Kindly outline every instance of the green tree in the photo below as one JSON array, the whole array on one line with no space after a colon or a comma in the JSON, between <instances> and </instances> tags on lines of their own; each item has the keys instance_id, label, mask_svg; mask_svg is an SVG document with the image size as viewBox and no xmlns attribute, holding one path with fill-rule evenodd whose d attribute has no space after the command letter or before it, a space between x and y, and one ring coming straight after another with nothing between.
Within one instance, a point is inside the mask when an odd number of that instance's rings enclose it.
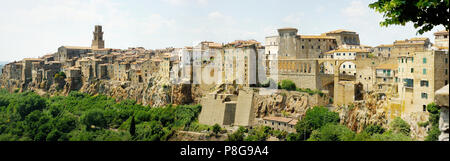
<instances>
[{"instance_id":1,"label":"green tree","mask_svg":"<svg viewBox=\"0 0 450 161\"><path fill-rule=\"evenodd\" d=\"M365 127L363 131L363 132L368 134L369 135L378 134L382 134L387 130L382 127L383 126L377 125L370 125L366 127Z\"/></svg>"},{"instance_id":2,"label":"green tree","mask_svg":"<svg viewBox=\"0 0 450 161\"><path fill-rule=\"evenodd\" d=\"M408 22L412 22L415 28L419 28L418 33L422 34L425 32L430 31L436 26L443 25L448 31L450 22L449 21L450 17L449 6L449 0L379 0L369 5L369 7L380 13L382 13L385 20L379 23L381 26L398 25L404 25Z\"/></svg>"},{"instance_id":3,"label":"green tree","mask_svg":"<svg viewBox=\"0 0 450 161\"><path fill-rule=\"evenodd\" d=\"M87 126L85 127L90 130L92 125L96 127L97 128L105 128L107 125L107 121L104 116L103 111L104 110L97 109L93 109L86 112L86 113L82 115L80 119L83 124Z\"/></svg>"},{"instance_id":4,"label":"green tree","mask_svg":"<svg viewBox=\"0 0 450 161\"><path fill-rule=\"evenodd\" d=\"M134 116L132 116L130 126L129 132L131 136L135 136L136 132L135 121Z\"/></svg>"},{"instance_id":5,"label":"green tree","mask_svg":"<svg viewBox=\"0 0 450 161\"><path fill-rule=\"evenodd\" d=\"M243 141L244 139L244 135L246 131L246 129L244 127L240 126L238 130L233 133L228 135L227 141Z\"/></svg>"},{"instance_id":6,"label":"green tree","mask_svg":"<svg viewBox=\"0 0 450 161\"><path fill-rule=\"evenodd\" d=\"M410 136L410 125L405 121L399 117L396 117L391 124L391 130L395 133L400 133L406 136Z\"/></svg>"},{"instance_id":7,"label":"green tree","mask_svg":"<svg viewBox=\"0 0 450 161\"><path fill-rule=\"evenodd\" d=\"M221 128L219 124L214 124L212 128L213 133L216 135L221 131Z\"/></svg>"},{"instance_id":8,"label":"green tree","mask_svg":"<svg viewBox=\"0 0 450 161\"><path fill-rule=\"evenodd\" d=\"M294 82L290 80L282 80L281 85L280 83L281 89L283 89L291 91L296 90L296 86Z\"/></svg>"},{"instance_id":9,"label":"green tree","mask_svg":"<svg viewBox=\"0 0 450 161\"><path fill-rule=\"evenodd\" d=\"M27 115L36 110L41 110L45 108L46 106L46 100L38 95L34 93L30 92L27 92L19 95L21 96L19 97L14 98L10 104L9 104L8 108L12 115L17 114L21 117L20 118L22 121Z\"/></svg>"},{"instance_id":10,"label":"green tree","mask_svg":"<svg viewBox=\"0 0 450 161\"><path fill-rule=\"evenodd\" d=\"M427 105L427 110L429 113L429 121L427 121L431 123L431 129L426 133L428 134L425 139L425 141L438 141L440 133L439 127L440 109L434 102Z\"/></svg>"},{"instance_id":11,"label":"green tree","mask_svg":"<svg viewBox=\"0 0 450 161\"><path fill-rule=\"evenodd\" d=\"M319 129L312 132L311 137L307 140L310 141L351 141L355 137L355 133L344 125L336 124L333 123L329 123Z\"/></svg>"},{"instance_id":12,"label":"green tree","mask_svg":"<svg viewBox=\"0 0 450 161\"><path fill-rule=\"evenodd\" d=\"M340 120L339 115L337 112L332 112L327 109L327 108L318 106L320 107L315 107L311 109L308 109L303 119L297 122L296 126L295 124L296 132L301 136L297 137L301 139L301 140L305 140L309 138L312 132L313 131L320 128L325 125L329 123L337 124Z\"/></svg>"}]
</instances>

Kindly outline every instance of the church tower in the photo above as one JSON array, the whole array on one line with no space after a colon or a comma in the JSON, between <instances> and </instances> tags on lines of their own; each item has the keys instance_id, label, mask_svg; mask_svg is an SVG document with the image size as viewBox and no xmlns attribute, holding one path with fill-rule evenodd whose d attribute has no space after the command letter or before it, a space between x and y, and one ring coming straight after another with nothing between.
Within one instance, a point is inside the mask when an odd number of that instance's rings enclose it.
<instances>
[{"instance_id":1,"label":"church tower","mask_svg":"<svg viewBox=\"0 0 450 161\"><path fill-rule=\"evenodd\" d=\"M91 46L93 50L98 49L102 49L104 48L104 44L103 35L102 26L98 25L95 26L95 31L93 32L94 36L94 39L92 40L92 44Z\"/></svg>"}]
</instances>

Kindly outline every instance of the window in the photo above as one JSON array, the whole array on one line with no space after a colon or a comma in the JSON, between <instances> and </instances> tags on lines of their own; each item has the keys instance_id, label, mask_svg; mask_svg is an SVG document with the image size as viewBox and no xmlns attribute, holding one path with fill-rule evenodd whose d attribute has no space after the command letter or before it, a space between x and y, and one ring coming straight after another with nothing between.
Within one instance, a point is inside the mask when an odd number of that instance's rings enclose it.
<instances>
[{"instance_id":1,"label":"window","mask_svg":"<svg viewBox=\"0 0 450 161\"><path fill-rule=\"evenodd\" d=\"M414 68L411 68L411 73L414 73Z\"/></svg>"},{"instance_id":2,"label":"window","mask_svg":"<svg viewBox=\"0 0 450 161\"><path fill-rule=\"evenodd\" d=\"M423 112L426 112L426 105L423 105Z\"/></svg>"},{"instance_id":3,"label":"window","mask_svg":"<svg viewBox=\"0 0 450 161\"><path fill-rule=\"evenodd\" d=\"M445 69L445 75L448 75L448 69Z\"/></svg>"},{"instance_id":4,"label":"window","mask_svg":"<svg viewBox=\"0 0 450 161\"><path fill-rule=\"evenodd\" d=\"M447 85L448 84L448 80L445 80L445 84L443 85Z\"/></svg>"},{"instance_id":5,"label":"window","mask_svg":"<svg viewBox=\"0 0 450 161\"><path fill-rule=\"evenodd\" d=\"M427 59L425 58L423 58L423 64L426 64L427 63Z\"/></svg>"},{"instance_id":6,"label":"window","mask_svg":"<svg viewBox=\"0 0 450 161\"><path fill-rule=\"evenodd\" d=\"M446 64L448 63L448 58L446 58L444 59Z\"/></svg>"},{"instance_id":7,"label":"window","mask_svg":"<svg viewBox=\"0 0 450 161\"><path fill-rule=\"evenodd\" d=\"M405 78L407 79L403 79L403 83L404 82L406 87L413 87L413 79L411 79Z\"/></svg>"},{"instance_id":8,"label":"window","mask_svg":"<svg viewBox=\"0 0 450 161\"><path fill-rule=\"evenodd\" d=\"M344 56L347 54L343 53L343 57Z\"/></svg>"},{"instance_id":9,"label":"window","mask_svg":"<svg viewBox=\"0 0 450 161\"><path fill-rule=\"evenodd\" d=\"M421 93L421 98L424 99L428 99L428 94L426 93Z\"/></svg>"},{"instance_id":10,"label":"window","mask_svg":"<svg viewBox=\"0 0 450 161\"><path fill-rule=\"evenodd\" d=\"M425 87L423 86L428 87L429 86L429 82L426 80L421 80L420 83L421 87Z\"/></svg>"},{"instance_id":11,"label":"window","mask_svg":"<svg viewBox=\"0 0 450 161\"><path fill-rule=\"evenodd\" d=\"M426 73L427 75L426 71L427 73L426 68L424 68L423 71L424 76Z\"/></svg>"},{"instance_id":12,"label":"window","mask_svg":"<svg viewBox=\"0 0 450 161\"><path fill-rule=\"evenodd\" d=\"M304 49L304 46L302 46L302 49Z\"/></svg>"},{"instance_id":13,"label":"window","mask_svg":"<svg viewBox=\"0 0 450 161\"><path fill-rule=\"evenodd\" d=\"M383 78L383 81L386 82L386 78Z\"/></svg>"}]
</instances>

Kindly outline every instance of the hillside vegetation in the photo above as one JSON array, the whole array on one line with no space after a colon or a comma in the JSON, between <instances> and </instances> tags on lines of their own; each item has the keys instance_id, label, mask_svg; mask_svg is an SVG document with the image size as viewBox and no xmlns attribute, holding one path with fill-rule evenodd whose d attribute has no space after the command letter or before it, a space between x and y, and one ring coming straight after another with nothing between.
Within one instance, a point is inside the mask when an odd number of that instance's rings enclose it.
<instances>
[{"instance_id":1,"label":"hillside vegetation","mask_svg":"<svg viewBox=\"0 0 450 161\"><path fill-rule=\"evenodd\" d=\"M32 92L16 93L12 94L4 90L0 90L0 141L106 141L160 141L168 140L176 130L181 130L185 128L189 128L190 124L197 121L197 117L201 110L201 106L197 105L189 105L173 106L169 105L163 108L151 108L147 106L142 106L131 100L122 101L117 103L114 99L103 95L90 96L86 94L77 92L71 92L68 96L42 97Z\"/></svg>"}]
</instances>

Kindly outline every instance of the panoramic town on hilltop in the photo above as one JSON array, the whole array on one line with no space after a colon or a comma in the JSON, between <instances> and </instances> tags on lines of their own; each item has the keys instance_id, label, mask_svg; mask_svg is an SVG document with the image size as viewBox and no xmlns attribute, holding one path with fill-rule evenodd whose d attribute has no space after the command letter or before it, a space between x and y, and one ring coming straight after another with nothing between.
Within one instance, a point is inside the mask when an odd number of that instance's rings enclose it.
<instances>
[{"instance_id":1,"label":"panoramic town on hilltop","mask_svg":"<svg viewBox=\"0 0 450 161\"><path fill-rule=\"evenodd\" d=\"M200 104L201 108L198 118L198 124L208 126L219 125L223 132L215 140L225 140L228 134L235 132L240 127L252 128L263 126L285 133L295 133L298 122L304 118L308 110L318 106L324 107L339 114L340 123L355 132L361 132L369 124L379 125L385 128L396 118L401 118L410 125L410 137L416 140L424 140L431 125L421 125L430 118L427 106L431 103L445 107L440 110L448 114L440 116L446 121L445 129L439 129L444 132L439 136L439 140L448 140L449 31L434 32L434 38L414 37L372 47L361 44L359 32L342 29L327 31L319 35L299 35L298 28L280 28L277 35L267 35L264 44L254 40L238 40L228 43L204 41L194 46L150 50L140 47L131 47L127 49L117 49L107 48L108 42L103 39L103 34L108 32L108 26L97 25L93 30L93 38L91 47L67 46L60 46L55 53L35 58L29 58L5 64L1 76L1 87L13 93L32 91L42 96L67 96L76 91L93 95L106 95L118 101L133 100L144 106L156 107ZM196 133L180 129L172 138L176 140L208 140L201 131ZM266 140L284 140L275 135Z\"/></svg>"}]
</instances>

